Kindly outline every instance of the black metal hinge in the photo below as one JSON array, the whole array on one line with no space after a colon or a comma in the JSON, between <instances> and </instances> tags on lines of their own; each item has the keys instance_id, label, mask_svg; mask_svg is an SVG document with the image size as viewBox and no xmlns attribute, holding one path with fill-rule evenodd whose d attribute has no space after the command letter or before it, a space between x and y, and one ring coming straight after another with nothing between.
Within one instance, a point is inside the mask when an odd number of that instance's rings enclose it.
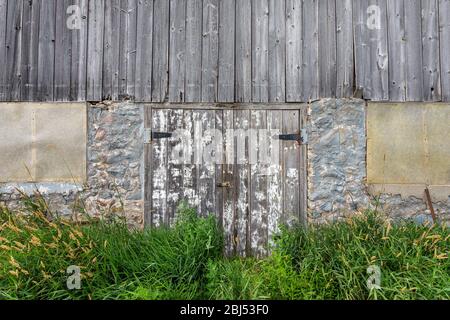
<instances>
[{"instance_id":1,"label":"black metal hinge","mask_svg":"<svg viewBox=\"0 0 450 320\"><path fill-rule=\"evenodd\" d=\"M296 141L300 144L306 144L308 143L308 139L306 130L301 130L301 133L285 134L281 134L276 137L280 140L287 141Z\"/></svg>"},{"instance_id":2,"label":"black metal hinge","mask_svg":"<svg viewBox=\"0 0 450 320\"><path fill-rule=\"evenodd\" d=\"M172 133L166 132L156 132L149 129L146 129L145 132L144 143L150 143L155 140L160 139L165 139L170 138L172 137Z\"/></svg>"}]
</instances>

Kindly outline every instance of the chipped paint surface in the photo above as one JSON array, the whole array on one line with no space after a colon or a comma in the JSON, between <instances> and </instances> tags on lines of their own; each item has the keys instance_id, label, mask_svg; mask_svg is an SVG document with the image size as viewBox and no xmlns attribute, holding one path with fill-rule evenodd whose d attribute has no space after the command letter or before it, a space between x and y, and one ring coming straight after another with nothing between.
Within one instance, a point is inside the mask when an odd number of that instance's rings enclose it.
<instances>
[{"instance_id":1,"label":"chipped paint surface","mask_svg":"<svg viewBox=\"0 0 450 320\"><path fill-rule=\"evenodd\" d=\"M295 141L281 141L275 138L282 133L294 133L300 130L299 111L263 110L203 110L173 109L167 110L159 109L153 111L153 130L173 132L178 129L183 129L186 137L182 139L176 135L171 138L156 141L152 144L153 162L153 221L160 223L171 223L175 215L176 204L184 200L197 209L199 215L204 216L211 213L217 215L225 232L226 253L230 254L263 256L267 254L269 245L273 245L273 239L282 223L292 223L299 220L299 194L301 186L299 171L300 147ZM182 143L181 149L174 154L187 153L181 157L190 161L178 163L171 157L175 145Z\"/></svg>"}]
</instances>

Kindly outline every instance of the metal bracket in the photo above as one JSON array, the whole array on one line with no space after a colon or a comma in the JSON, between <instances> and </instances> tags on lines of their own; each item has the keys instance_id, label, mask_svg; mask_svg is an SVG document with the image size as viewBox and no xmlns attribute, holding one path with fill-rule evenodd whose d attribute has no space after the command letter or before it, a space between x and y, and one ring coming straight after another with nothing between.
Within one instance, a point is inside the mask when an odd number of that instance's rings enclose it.
<instances>
[{"instance_id":1,"label":"metal bracket","mask_svg":"<svg viewBox=\"0 0 450 320\"><path fill-rule=\"evenodd\" d=\"M162 139L172 138L172 133L166 132L155 132L150 129L145 129L144 136L144 142L145 144L149 144L152 143L153 140Z\"/></svg>"},{"instance_id":2,"label":"metal bracket","mask_svg":"<svg viewBox=\"0 0 450 320\"><path fill-rule=\"evenodd\" d=\"M295 141L302 145L308 143L308 137L306 129L302 129L300 133L288 134L281 134L276 137L277 138L280 140L287 141Z\"/></svg>"}]
</instances>

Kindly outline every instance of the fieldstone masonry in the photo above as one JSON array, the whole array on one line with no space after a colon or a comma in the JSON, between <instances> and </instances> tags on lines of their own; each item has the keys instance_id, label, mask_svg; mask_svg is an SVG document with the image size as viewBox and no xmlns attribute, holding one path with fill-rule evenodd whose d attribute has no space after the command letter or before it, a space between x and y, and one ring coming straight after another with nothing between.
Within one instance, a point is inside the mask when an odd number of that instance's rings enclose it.
<instances>
[{"instance_id":1,"label":"fieldstone masonry","mask_svg":"<svg viewBox=\"0 0 450 320\"><path fill-rule=\"evenodd\" d=\"M20 195L17 188L28 194L32 194L37 189L46 197L51 209L65 215L69 215L83 208L90 214L96 216L111 213L124 214L131 225L137 227L143 226L144 200L144 106L127 102L115 103L105 103L90 105L88 113L87 181L84 185L67 183L25 184L16 185L12 184L0 185L0 204L5 204L14 209L21 208ZM419 223L431 219L426 204L423 199L412 197L405 199L398 195L383 195L376 197L369 195L366 180L366 101L355 99L325 99L309 104L308 139L308 169L309 173L308 190L309 222L332 221L366 208L377 206L393 217L414 217ZM450 196L447 202L436 202L435 208L439 216L444 220L449 220Z\"/></svg>"},{"instance_id":2,"label":"fieldstone masonry","mask_svg":"<svg viewBox=\"0 0 450 320\"><path fill-rule=\"evenodd\" d=\"M308 196L309 218L313 221L331 220L354 211L368 206L369 200L365 187L366 171L365 161L366 153L365 104L363 100L344 100L327 99L315 102L310 105L308 114L309 118L308 125L309 138L308 151Z\"/></svg>"}]
</instances>

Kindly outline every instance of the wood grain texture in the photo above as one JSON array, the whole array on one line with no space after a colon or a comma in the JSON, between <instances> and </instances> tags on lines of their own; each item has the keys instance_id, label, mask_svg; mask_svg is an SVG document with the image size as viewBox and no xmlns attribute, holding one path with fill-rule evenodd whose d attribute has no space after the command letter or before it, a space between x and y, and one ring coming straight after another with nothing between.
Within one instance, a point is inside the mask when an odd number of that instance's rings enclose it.
<instances>
[{"instance_id":1,"label":"wood grain texture","mask_svg":"<svg viewBox=\"0 0 450 320\"><path fill-rule=\"evenodd\" d=\"M218 52L219 44L218 40L219 18L219 0L203 0L203 25L202 29L203 34L202 47L202 102L217 102L218 86L218 62L219 56Z\"/></svg>"},{"instance_id":2,"label":"wood grain texture","mask_svg":"<svg viewBox=\"0 0 450 320\"><path fill-rule=\"evenodd\" d=\"M235 98L236 102L248 102L252 101L252 82L251 84L252 77L251 73L252 71L251 38L251 0L240 0L236 2L236 30L239 30L236 33L236 71L235 94Z\"/></svg>"},{"instance_id":3,"label":"wood grain texture","mask_svg":"<svg viewBox=\"0 0 450 320\"><path fill-rule=\"evenodd\" d=\"M302 56L303 54L302 63L303 67L302 72L303 92L302 101L308 101L317 99L319 96L319 58L318 23L319 19L318 14L318 0L303 0L303 17L302 17L304 25L302 36L303 41L302 44Z\"/></svg>"},{"instance_id":4,"label":"wood grain texture","mask_svg":"<svg viewBox=\"0 0 450 320\"><path fill-rule=\"evenodd\" d=\"M287 102L291 102L302 101L304 96L303 93L303 56L302 52L303 48L302 25L303 27L302 0L286 0L286 98Z\"/></svg>"},{"instance_id":5,"label":"wood grain texture","mask_svg":"<svg viewBox=\"0 0 450 320\"><path fill-rule=\"evenodd\" d=\"M441 76L442 94L442 99L447 102L450 101L450 0L439 0L439 19L440 41L440 54L441 70L440 72Z\"/></svg>"},{"instance_id":6,"label":"wood grain texture","mask_svg":"<svg viewBox=\"0 0 450 320\"><path fill-rule=\"evenodd\" d=\"M202 29L203 13L202 0L187 0L186 19L186 54L185 97L185 102L197 102L201 101L202 87L201 76L202 78L202 57L201 53L202 49Z\"/></svg>"},{"instance_id":7,"label":"wood grain texture","mask_svg":"<svg viewBox=\"0 0 450 320\"><path fill-rule=\"evenodd\" d=\"M75 0L74 4L80 11L81 19L79 23L81 28L72 32L72 53L71 76L71 89L70 100L75 101L86 101L86 86L87 64L88 29L88 0Z\"/></svg>"},{"instance_id":8,"label":"wood grain texture","mask_svg":"<svg viewBox=\"0 0 450 320\"><path fill-rule=\"evenodd\" d=\"M421 0L422 10L422 35L423 55L422 59L423 71L423 101L441 101L440 61L439 48L439 21L438 0Z\"/></svg>"},{"instance_id":9,"label":"wood grain texture","mask_svg":"<svg viewBox=\"0 0 450 320\"><path fill-rule=\"evenodd\" d=\"M234 92L235 70L235 29L236 21L235 16L236 0L221 0L219 3L220 6L219 11L220 16L219 23L219 63L218 86L218 102L234 102Z\"/></svg>"},{"instance_id":10,"label":"wood grain texture","mask_svg":"<svg viewBox=\"0 0 450 320\"><path fill-rule=\"evenodd\" d=\"M183 102L185 98L185 72L186 66L185 66L186 34L185 30L186 22L186 0L170 0L170 29L169 62L169 102Z\"/></svg>"},{"instance_id":11,"label":"wood grain texture","mask_svg":"<svg viewBox=\"0 0 450 320\"><path fill-rule=\"evenodd\" d=\"M136 49L136 71L135 94L136 101L151 101L152 89L152 64L153 50L152 46L153 38L153 0L142 0L138 2L137 31L137 35L138 39Z\"/></svg>"},{"instance_id":12,"label":"wood grain texture","mask_svg":"<svg viewBox=\"0 0 450 320\"><path fill-rule=\"evenodd\" d=\"M252 101L257 102L268 102L269 98L268 84L269 78L268 49L269 43L269 15L268 0L252 0L252 14L251 18L252 24Z\"/></svg>"},{"instance_id":13,"label":"wood grain texture","mask_svg":"<svg viewBox=\"0 0 450 320\"><path fill-rule=\"evenodd\" d=\"M103 82L102 78L103 74L103 42L104 20L104 0L99 0L97 1L89 1L88 32L88 52L87 59L89 63L89 67L87 69L87 101L100 101L102 98L102 88Z\"/></svg>"},{"instance_id":14,"label":"wood grain texture","mask_svg":"<svg viewBox=\"0 0 450 320\"><path fill-rule=\"evenodd\" d=\"M424 95L423 91L424 79L423 81L422 60L422 34L421 11L421 0L409 0L405 5L405 39L406 43L405 47L406 85L406 101L421 101Z\"/></svg>"},{"instance_id":15,"label":"wood grain texture","mask_svg":"<svg viewBox=\"0 0 450 320\"><path fill-rule=\"evenodd\" d=\"M268 54L269 74L269 102L281 102L286 100L286 47L285 43L286 39L286 19L285 21L286 4L286 0L269 0L269 45L268 43L269 50Z\"/></svg>"},{"instance_id":16,"label":"wood grain texture","mask_svg":"<svg viewBox=\"0 0 450 320\"><path fill-rule=\"evenodd\" d=\"M152 101L157 102L164 102L168 93L168 72L169 65L168 61L169 47L169 9L170 1L164 0L154 0L154 12L153 19L154 23L153 28L153 57L152 80Z\"/></svg>"},{"instance_id":17,"label":"wood grain texture","mask_svg":"<svg viewBox=\"0 0 450 320\"><path fill-rule=\"evenodd\" d=\"M369 41L368 46L367 58L365 71L366 85L364 97L377 101L382 101L389 100L388 78L389 68L387 37L387 16L386 12L387 8L387 0L369 0L369 6L366 10L368 17L367 25L368 27L367 36ZM371 25L371 15L376 20L375 25Z\"/></svg>"},{"instance_id":18,"label":"wood grain texture","mask_svg":"<svg viewBox=\"0 0 450 320\"><path fill-rule=\"evenodd\" d=\"M7 54L6 56L7 49L6 45L7 27L7 10L8 0L0 0L0 101L7 101L8 99L9 88L6 75L7 73Z\"/></svg>"},{"instance_id":19,"label":"wood grain texture","mask_svg":"<svg viewBox=\"0 0 450 320\"><path fill-rule=\"evenodd\" d=\"M38 87L37 100L42 101L54 101L54 82L55 60L55 31L56 9L56 0L41 1L40 10L39 40L38 49L39 60L38 61Z\"/></svg>"},{"instance_id":20,"label":"wood grain texture","mask_svg":"<svg viewBox=\"0 0 450 320\"><path fill-rule=\"evenodd\" d=\"M353 62L353 22L352 18L353 14L352 4L352 0L344 0L339 2L335 9L331 8L331 12L336 12L336 53L337 69L336 90L335 95L339 98L352 96L353 92L354 67ZM329 39L328 44L334 44L334 39ZM331 81L326 87L331 87L335 84ZM333 91L325 96L334 96ZM333 47L331 46L329 51L333 52Z\"/></svg>"},{"instance_id":21,"label":"wood grain texture","mask_svg":"<svg viewBox=\"0 0 450 320\"><path fill-rule=\"evenodd\" d=\"M6 80L7 96L9 101L21 101L21 81L22 53L23 49L22 44L23 31L22 26L24 0L18 0L16 1L8 1L6 36ZM55 13L54 10L51 19L55 20ZM50 5L53 9L54 7Z\"/></svg>"},{"instance_id":22,"label":"wood grain texture","mask_svg":"<svg viewBox=\"0 0 450 320\"><path fill-rule=\"evenodd\" d=\"M337 33L339 36L342 32L337 31L336 20L340 18L336 14L336 0L327 0L323 1L319 1L319 38L319 46L320 50L319 61L319 96L321 97L336 96L337 80L337 66L336 64L337 54L339 55L339 59L346 59L345 54L347 49L343 46L342 39L340 42L339 53L336 52L338 51L336 40ZM350 37L352 44L352 31ZM344 39L345 38L341 35L340 38ZM340 66L342 66L343 62L340 62ZM350 22L353 20L350 16Z\"/></svg>"},{"instance_id":23,"label":"wood grain texture","mask_svg":"<svg viewBox=\"0 0 450 320\"><path fill-rule=\"evenodd\" d=\"M54 83L55 87L54 94L55 101L68 101L70 96L71 78L72 45L72 41L71 34L73 31L67 27L66 11L71 4L71 0L60 0L56 2L56 23L55 46L55 56L59 58L55 60L55 70Z\"/></svg>"},{"instance_id":24,"label":"wood grain texture","mask_svg":"<svg viewBox=\"0 0 450 320\"><path fill-rule=\"evenodd\" d=\"M295 141L282 141L276 137L282 133L298 133L306 124L307 110L306 106L294 105L298 109L286 110L273 110L261 108L254 104L250 108L224 109L190 109L172 105L168 108L157 104L146 106L145 119L145 126L157 132L171 132L173 137L153 140L145 149L146 168L145 173L145 221L148 226L172 225L176 216L176 209L182 201L186 201L203 217L212 214L216 216L225 233L225 251L227 255L251 256L266 256L282 223L304 222L306 215L306 146L301 146Z\"/></svg>"},{"instance_id":25,"label":"wood grain texture","mask_svg":"<svg viewBox=\"0 0 450 320\"><path fill-rule=\"evenodd\" d=\"M405 53L405 35L404 12L404 0L391 1L391 0L387 2L388 39L389 59L393 62L398 62L389 64L389 96L391 101L406 101L406 86Z\"/></svg>"},{"instance_id":26,"label":"wood grain texture","mask_svg":"<svg viewBox=\"0 0 450 320\"><path fill-rule=\"evenodd\" d=\"M67 101L134 100L139 102L240 103L261 103L306 102L320 98L361 97L375 101L448 101L449 97L449 0L164 0L16 0L0 0L0 72L0 101ZM75 14L80 28L70 29L67 25Z\"/></svg>"}]
</instances>

